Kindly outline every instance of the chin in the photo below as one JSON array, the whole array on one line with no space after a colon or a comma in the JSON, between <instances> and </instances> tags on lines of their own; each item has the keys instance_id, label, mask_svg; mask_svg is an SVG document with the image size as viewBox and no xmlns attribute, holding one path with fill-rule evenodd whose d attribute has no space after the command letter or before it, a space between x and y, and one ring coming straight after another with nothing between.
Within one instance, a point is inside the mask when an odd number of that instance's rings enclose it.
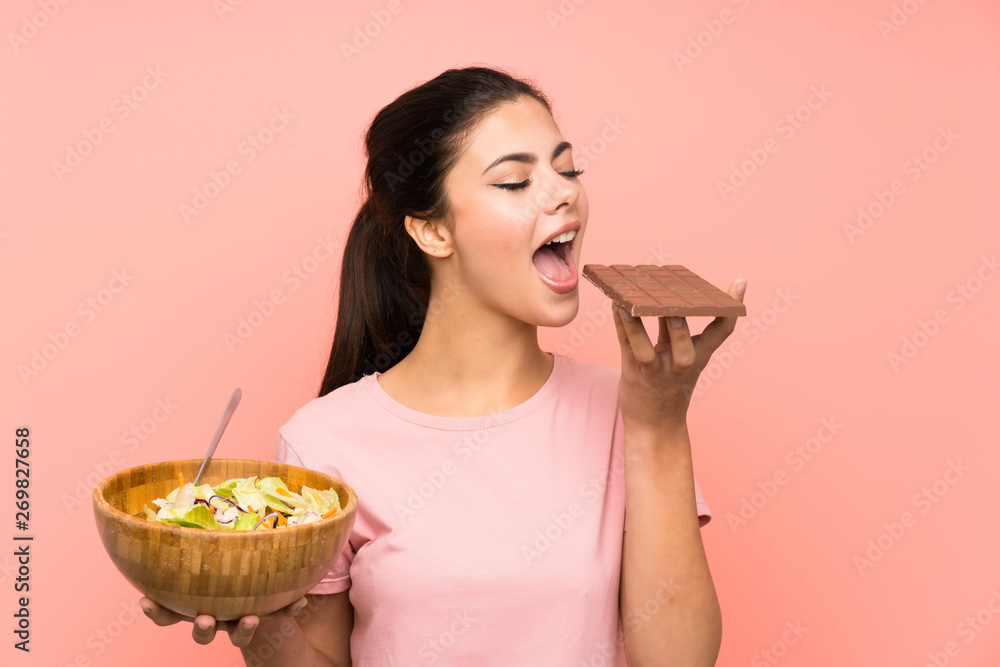
<instances>
[{"instance_id":1,"label":"chin","mask_svg":"<svg viewBox=\"0 0 1000 667\"><path fill-rule=\"evenodd\" d=\"M541 326L554 327L562 327L571 323L577 316L579 309L579 296L575 291L570 295L566 295L571 297L547 310L545 320Z\"/></svg>"}]
</instances>

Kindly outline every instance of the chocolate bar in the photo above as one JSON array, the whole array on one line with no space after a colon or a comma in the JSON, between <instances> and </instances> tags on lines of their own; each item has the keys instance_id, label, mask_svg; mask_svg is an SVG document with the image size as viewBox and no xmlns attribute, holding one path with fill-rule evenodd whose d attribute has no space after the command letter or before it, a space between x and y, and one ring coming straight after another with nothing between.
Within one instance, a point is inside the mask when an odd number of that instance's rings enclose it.
<instances>
[{"instance_id":1,"label":"chocolate bar","mask_svg":"<svg viewBox=\"0 0 1000 667\"><path fill-rule=\"evenodd\" d=\"M607 265L588 264L583 267L583 276L595 285L617 305L633 316L691 316L700 315L723 316L746 316L745 305L681 265Z\"/></svg>"}]
</instances>

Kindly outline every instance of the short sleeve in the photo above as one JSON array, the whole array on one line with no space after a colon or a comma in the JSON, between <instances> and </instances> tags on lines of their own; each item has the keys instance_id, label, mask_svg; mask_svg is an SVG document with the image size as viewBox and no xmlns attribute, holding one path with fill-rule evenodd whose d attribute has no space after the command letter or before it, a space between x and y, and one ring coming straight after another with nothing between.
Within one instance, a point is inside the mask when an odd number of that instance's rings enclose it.
<instances>
[{"instance_id":1,"label":"short sleeve","mask_svg":"<svg viewBox=\"0 0 1000 667\"><path fill-rule=\"evenodd\" d=\"M312 594L333 594L343 592L351 587L350 569L355 553L350 538L343 551L331 569L315 587L307 593ZM275 461L310 469L314 469L307 465L279 431L277 438L276 447ZM333 476L340 478L339 474Z\"/></svg>"},{"instance_id":2,"label":"short sleeve","mask_svg":"<svg viewBox=\"0 0 1000 667\"><path fill-rule=\"evenodd\" d=\"M696 475L694 477L696 503L699 519L699 527L703 527L710 522L712 515L710 510L701 493L700 487Z\"/></svg>"}]
</instances>

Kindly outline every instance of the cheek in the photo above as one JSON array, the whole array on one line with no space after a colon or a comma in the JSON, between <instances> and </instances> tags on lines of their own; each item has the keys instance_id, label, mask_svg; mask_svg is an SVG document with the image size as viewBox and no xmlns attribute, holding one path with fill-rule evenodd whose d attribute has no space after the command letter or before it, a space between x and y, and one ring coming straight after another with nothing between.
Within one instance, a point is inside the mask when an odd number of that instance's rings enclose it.
<instances>
[{"instance_id":1,"label":"cheek","mask_svg":"<svg viewBox=\"0 0 1000 667\"><path fill-rule=\"evenodd\" d=\"M505 260L509 262L512 255L518 255L529 251L528 247L530 240L530 233L526 232L523 227L509 223L503 223L503 225L494 231L493 247L499 252L504 254Z\"/></svg>"},{"instance_id":2,"label":"cheek","mask_svg":"<svg viewBox=\"0 0 1000 667\"><path fill-rule=\"evenodd\" d=\"M531 243L532 227L520 218L521 212L503 208L495 208L488 211L482 211L468 231L463 240L466 252L481 257L487 261L500 261L500 255L505 258L501 261L508 262L510 255L527 252Z\"/></svg>"},{"instance_id":3,"label":"cheek","mask_svg":"<svg viewBox=\"0 0 1000 667\"><path fill-rule=\"evenodd\" d=\"M589 202L585 190L581 187L580 195L577 202L577 212L585 229L586 227L589 216Z\"/></svg>"},{"instance_id":4,"label":"cheek","mask_svg":"<svg viewBox=\"0 0 1000 667\"><path fill-rule=\"evenodd\" d=\"M494 253L498 251L506 252L512 249L515 244L512 236L510 223L501 219L492 221L484 226L477 232L478 251L487 254Z\"/></svg>"}]
</instances>

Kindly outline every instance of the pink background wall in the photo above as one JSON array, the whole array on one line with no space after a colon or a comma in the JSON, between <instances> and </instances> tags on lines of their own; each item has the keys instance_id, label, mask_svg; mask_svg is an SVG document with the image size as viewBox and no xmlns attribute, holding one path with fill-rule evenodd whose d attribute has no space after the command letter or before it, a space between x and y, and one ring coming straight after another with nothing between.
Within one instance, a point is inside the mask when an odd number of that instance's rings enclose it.
<instances>
[{"instance_id":1,"label":"pink background wall","mask_svg":"<svg viewBox=\"0 0 1000 667\"><path fill-rule=\"evenodd\" d=\"M32 653L13 651L13 457L8 449L0 526L0 662L36 665L113 665L242 664L226 637L205 648L191 642L189 624L158 629L139 612L136 593L113 567L98 539L89 499L94 482L110 472L148 462L202 456L231 391L241 386L245 396L218 454L270 459L277 428L315 394L332 333L340 249L357 204L363 131L376 111L400 93L449 67L484 63L508 67L536 80L553 100L561 130L574 145L593 210L582 261L596 263L682 263L721 287L746 276L748 313L707 371L690 415L697 475L716 518L702 531L725 616L720 665L994 665L1000 662L1000 536L996 415L1000 299L997 162L1000 151L1000 5L985 0L901 1L526 2L405 1L331 3L218 2L148 3L16 1L0 7L1 128L0 305L4 320L0 384L3 431L32 428ZM565 329L543 331L547 348L617 367L619 351L605 299L582 282L580 316ZM226 342L257 307L269 312L244 341ZM233 160L240 171L215 192L210 175ZM271 142L252 152L244 142L274 122ZM214 197L196 216L181 213L206 187ZM367 28L376 35L351 55L342 48ZM70 146L85 154L62 169Z\"/></svg>"}]
</instances>

